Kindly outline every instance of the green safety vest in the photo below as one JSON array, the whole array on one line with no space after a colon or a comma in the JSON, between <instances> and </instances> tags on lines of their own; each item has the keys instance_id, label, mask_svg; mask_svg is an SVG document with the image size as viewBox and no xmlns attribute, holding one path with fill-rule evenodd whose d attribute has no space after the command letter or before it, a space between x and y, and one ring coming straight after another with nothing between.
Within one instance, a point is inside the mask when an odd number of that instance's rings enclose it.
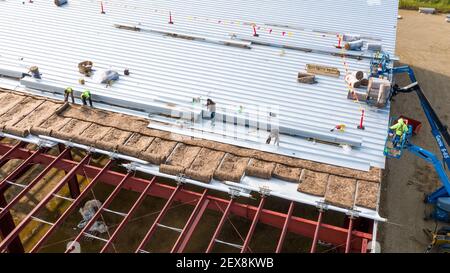
<instances>
[{"instance_id":1,"label":"green safety vest","mask_svg":"<svg viewBox=\"0 0 450 273\"><path fill-rule=\"evenodd\" d=\"M89 90L85 90L82 94L81 97L84 98L90 98L91 95Z\"/></svg>"},{"instance_id":2,"label":"green safety vest","mask_svg":"<svg viewBox=\"0 0 450 273\"><path fill-rule=\"evenodd\" d=\"M403 135L403 133L408 131L408 125L402 122L398 122L398 123L390 127L390 129L395 130L396 135L401 136Z\"/></svg>"},{"instance_id":3,"label":"green safety vest","mask_svg":"<svg viewBox=\"0 0 450 273\"><path fill-rule=\"evenodd\" d=\"M69 87L65 89L65 92L68 93L72 93L73 91L74 90L70 87Z\"/></svg>"}]
</instances>

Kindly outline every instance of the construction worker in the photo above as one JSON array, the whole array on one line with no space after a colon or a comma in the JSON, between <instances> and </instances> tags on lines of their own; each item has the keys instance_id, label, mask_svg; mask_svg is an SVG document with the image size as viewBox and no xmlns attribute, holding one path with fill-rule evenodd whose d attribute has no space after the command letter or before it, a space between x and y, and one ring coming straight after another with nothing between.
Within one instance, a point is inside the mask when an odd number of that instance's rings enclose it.
<instances>
[{"instance_id":1,"label":"construction worker","mask_svg":"<svg viewBox=\"0 0 450 273\"><path fill-rule=\"evenodd\" d=\"M67 102L69 97L70 95L71 97L72 103L75 104L75 102L73 92L73 88L69 87L67 87L64 91L64 102Z\"/></svg>"},{"instance_id":2,"label":"construction worker","mask_svg":"<svg viewBox=\"0 0 450 273\"><path fill-rule=\"evenodd\" d=\"M406 133L409 129L407 123L408 125L408 120L405 120L401 118L399 119L398 119L397 123L391 126L390 128L391 130L395 130L395 135L392 142L393 143L393 147L397 147L397 146L401 139L404 133Z\"/></svg>"},{"instance_id":3,"label":"construction worker","mask_svg":"<svg viewBox=\"0 0 450 273\"><path fill-rule=\"evenodd\" d=\"M209 113L210 111L210 115L209 119L211 120L211 126L214 126L215 124L216 107L216 103L210 99L208 97L206 105Z\"/></svg>"},{"instance_id":4,"label":"construction worker","mask_svg":"<svg viewBox=\"0 0 450 273\"><path fill-rule=\"evenodd\" d=\"M266 141L266 144L270 144L272 139L273 137L274 139L274 145L280 146L279 145L279 134L280 136L279 129L277 128L272 128L270 133Z\"/></svg>"},{"instance_id":5,"label":"construction worker","mask_svg":"<svg viewBox=\"0 0 450 273\"><path fill-rule=\"evenodd\" d=\"M91 108L92 107L93 107L91 98L91 94L89 90L86 89L81 95L81 100L82 98L83 105L87 105L86 99L87 100L88 100Z\"/></svg>"},{"instance_id":6,"label":"construction worker","mask_svg":"<svg viewBox=\"0 0 450 273\"><path fill-rule=\"evenodd\" d=\"M339 132L344 132L346 127L346 125L344 124L339 124L337 125L330 130L330 132L333 132L335 130L339 130Z\"/></svg>"}]
</instances>

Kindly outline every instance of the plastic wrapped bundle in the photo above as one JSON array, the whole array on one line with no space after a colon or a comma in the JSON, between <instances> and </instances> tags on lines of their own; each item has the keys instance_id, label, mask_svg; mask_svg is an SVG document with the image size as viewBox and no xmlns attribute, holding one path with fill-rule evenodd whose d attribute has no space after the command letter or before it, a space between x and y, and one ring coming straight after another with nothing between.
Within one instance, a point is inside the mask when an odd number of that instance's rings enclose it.
<instances>
[{"instance_id":1,"label":"plastic wrapped bundle","mask_svg":"<svg viewBox=\"0 0 450 273\"><path fill-rule=\"evenodd\" d=\"M104 70L106 71L102 71L97 77L96 75L95 81L100 83L105 84L111 81L115 81L119 79L119 73L115 71L111 70Z\"/></svg>"},{"instance_id":2,"label":"plastic wrapped bundle","mask_svg":"<svg viewBox=\"0 0 450 273\"><path fill-rule=\"evenodd\" d=\"M361 50L361 49L363 46L363 41L361 40L355 40L357 41L347 42L344 46L346 50Z\"/></svg>"},{"instance_id":3,"label":"plastic wrapped bundle","mask_svg":"<svg viewBox=\"0 0 450 273\"><path fill-rule=\"evenodd\" d=\"M356 41L361 39L360 36L361 35L355 34L344 34L343 37L343 41L348 42Z\"/></svg>"}]
</instances>

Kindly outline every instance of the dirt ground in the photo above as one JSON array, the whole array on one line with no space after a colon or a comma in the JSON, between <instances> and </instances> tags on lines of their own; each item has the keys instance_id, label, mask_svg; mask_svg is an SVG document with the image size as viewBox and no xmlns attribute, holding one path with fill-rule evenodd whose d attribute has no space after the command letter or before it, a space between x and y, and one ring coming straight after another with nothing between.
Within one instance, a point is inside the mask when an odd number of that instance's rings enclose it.
<instances>
[{"instance_id":1,"label":"dirt ground","mask_svg":"<svg viewBox=\"0 0 450 273\"><path fill-rule=\"evenodd\" d=\"M430 241L422 229L427 228L433 230L436 224L432 221L423 221L425 212L430 213L433 207L422 202L424 194L432 192L440 183L432 166L412 154L405 153L401 159L388 159L381 197L381 215L387 217L389 222L380 226L380 238L382 252L424 252ZM450 124L449 112L450 106L450 23L446 23L443 15L424 15L414 11L399 10L404 19L399 20L396 52L400 59L400 64L407 64L413 67L418 81L427 97L444 124ZM421 132L412 139L413 143L440 155L436 144L430 131L430 127L415 94L399 94L393 103L391 112L393 117L403 115L421 121L423 125ZM409 83L406 77L398 77L399 86Z\"/></svg>"}]
</instances>

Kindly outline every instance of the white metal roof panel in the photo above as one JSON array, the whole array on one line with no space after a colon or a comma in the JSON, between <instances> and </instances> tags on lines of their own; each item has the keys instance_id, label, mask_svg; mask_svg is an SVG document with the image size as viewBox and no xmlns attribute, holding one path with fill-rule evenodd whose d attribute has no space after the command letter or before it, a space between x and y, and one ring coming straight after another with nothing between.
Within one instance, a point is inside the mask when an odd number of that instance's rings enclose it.
<instances>
[{"instance_id":1,"label":"white metal roof panel","mask_svg":"<svg viewBox=\"0 0 450 273\"><path fill-rule=\"evenodd\" d=\"M347 124L349 130L345 134L349 137L362 138L363 146L345 154L341 148L322 144L311 146L303 140L286 137L286 148L299 152L294 156L310 158L317 161L361 169L373 166L384 168L383 150L390 109L375 109L346 99L347 89L342 75L347 71L342 57L253 44L251 50L169 37L158 34L117 29L114 24L130 24L147 28L185 33L212 38L227 39L233 34L238 38L306 48L318 48L330 51L336 50L333 45L337 42L336 33L356 33L382 43L385 49L393 54L395 47L395 35L397 0L341 1L206 1L104 1L106 14L101 15L99 1L69 1L68 5L58 8L50 1L35 0L33 4L20 1L7 0L0 3L0 65L26 67L38 64L44 80L60 85L73 85L75 89L88 88L95 94L119 97L125 101L160 101L188 106L194 97L211 97L220 105L278 105L281 111L280 124L300 128L312 128L324 133L338 123ZM132 75L122 78L110 89L89 80L85 86L76 85L80 75L77 70L77 63L84 60L93 60L96 69L130 69ZM337 67L341 73L341 78L317 76L319 84L303 85L296 82L297 74L308 62ZM348 69L368 71L369 59L346 58ZM356 126L359 122L361 107L366 109L365 131L357 130ZM259 37L253 37L251 22L256 24ZM168 11L172 13L174 25L168 24Z\"/></svg>"}]
</instances>

